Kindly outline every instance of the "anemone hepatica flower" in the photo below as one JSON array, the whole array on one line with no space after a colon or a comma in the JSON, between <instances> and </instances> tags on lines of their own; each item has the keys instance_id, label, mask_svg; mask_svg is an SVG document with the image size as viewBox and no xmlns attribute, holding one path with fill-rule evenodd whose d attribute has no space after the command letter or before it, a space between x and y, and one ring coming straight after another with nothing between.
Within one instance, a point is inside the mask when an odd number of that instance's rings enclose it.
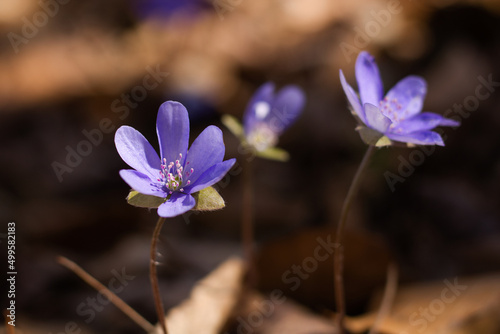
<instances>
[{"instance_id":1,"label":"anemone hepatica flower","mask_svg":"<svg viewBox=\"0 0 500 334\"><path fill-rule=\"evenodd\" d=\"M160 157L141 133L129 126L123 126L118 129L115 135L115 145L120 156L132 169L121 170L119 174L132 189L142 194L158 197L163 199L158 208L158 215L162 217L173 217L191 210L196 204L196 200L192 195L220 181L233 165L236 159L223 161L225 150L221 130L215 126L209 126L197 137L188 150L189 134L189 122L188 113L184 106L178 102L168 101L160 106L157 118L157 134L159 141Z\"/></svg>"},{"instance_id":2,"label":"anemone hepatica flower","mask_svg":"<svg viewBox=\"0 0 500 334\"><path fill-rule=\"evenodd\" d=\"M262 151L277 144L279 136L297 119L301 112L305 102L305 96L301 89L295 86L290 85L283 88L276 94L274 92L275 88L273 83L266 83L258 89L248 104L243 117L243 128L246 141L258 151Z\"/></svg>"},{"instance_id":3,"label":"anemone hepatica flower","mask_svg":"<svg viewBox=\"0 0 500 334\"><path fill-rule=\"evenodd\" d=\"M184 14L183 19L193 19L204 10L209 8L205 0L186 0L182 1L174 0L131 0L131 5L132 9L137 16L142 19L148 19L152 18L161 19L167 19L176 15L177 14Z\"/></svg>"},{"instance_id":4,"label":"anemone hepatica flower","mask_svg":"<svg viewBox=\"0 0 500 334\"><path fill-rule=\"evenodd\" d=\"M423 78L416 76L408 76L397 83L384 97L383 92L383 87L378 68L372 56L366 52L361 52L356 60L355 73L359 90L359 98L354 90L347 82L341 69L340 78L342 86L354 113L363 124L358 129L365 142L379 146L391 145L391 141L420 145L437 145L444 146L444 142L439 134L431 130L438 126L459 126L458 122L430 112L422 112L423 102L426 92L426 83Z\"/></svg>"}]
</instances>

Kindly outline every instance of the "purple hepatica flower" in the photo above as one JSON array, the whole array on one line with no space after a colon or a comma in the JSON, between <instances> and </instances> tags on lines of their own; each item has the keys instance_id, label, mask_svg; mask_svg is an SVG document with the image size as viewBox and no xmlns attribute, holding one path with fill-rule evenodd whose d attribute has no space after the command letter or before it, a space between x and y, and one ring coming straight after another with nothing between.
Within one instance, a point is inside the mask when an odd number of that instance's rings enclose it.
<instances>
[{"instance_id":1,"label":"purple hepatica flower","mask_svg":"<svg viewBox=\"0 0 500 334\"><path fill-rule=\"evenodd\" d=\"M421 112L426 91L426 83L423 78L416 76L409 76L401 80L383 97L383 87L378 68L372 56L366 52L361 52L357 58L355 72L359 90L360 100L354 90L347 82L341 69L340 78L343 88L354 113L365 126L358 128L362 137L370 144L375 144L379 146L390 145L392 141L421 145L437 145L444 146L444 142L439 134L431 130L438 126L459 126L458 122L430 112Z\"/></svg>"},{"instance_id":2,"label":"purple hepatica flower","mask_svg":"<svg viewBox=\"0 0 500 334\"><path fill-rule=\"evenodd\" d=\"M287 86L283 88L275 95L273 83L266 83L260 87L249 102L243 117L243 125L246 141L258 151L263 151L276 145L279 137L287 127L288 127L297 119L301 112L305 102L305 96L301 89L295 86Z\"/></svg>"},{"instance_id":3,"label":"purple hepatica flower","mask_svg":"<svg viewBox=\"0 0 500 334\"><path fill-rule=\"evenodd\" d=\"M208 6L206 2L202 0L185 0L181 1L177 0L131 0L132 10L142 19L156 18L159 19L167 19L178 14L185 14L185 18L193 17L193 18L204 10L208 8Z\"/></svg>"},{"instance_id":4,"label":"purple hepatica flower","mask_svg":"<svg viewBox=\"0 0 500 334\"><path fill-rule=\"evenodd\" d=\"M162 217L172 217L185 213L194 207L196 202L192 194L210 186L221 180L235 162L235 159L223 161L225 150L221 130L215 126L209 126L199 135L188 150L189 132L189 122L188 113L184 106L177 102L169 101L161 104L157 117L157 132L161 154L161 158L141 133L129 126L123 126L118 129L115 136L115 144L120 156L132 169L121 170L120 175L131 188L142 194L159 197L167 199L158 208L158 215Z\"/></svg>"}]
</instances>

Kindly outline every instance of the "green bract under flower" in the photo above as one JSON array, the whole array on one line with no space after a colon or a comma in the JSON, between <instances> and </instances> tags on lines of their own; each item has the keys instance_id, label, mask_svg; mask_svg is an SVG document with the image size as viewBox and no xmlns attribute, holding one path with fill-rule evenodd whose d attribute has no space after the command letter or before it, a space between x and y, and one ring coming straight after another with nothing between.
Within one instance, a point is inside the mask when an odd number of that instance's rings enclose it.
<instances>
[{"instance_id":1,"label":"green bract under flower","mask_svg":"<svg viewBox=\"0 0 500 334\"><path fill-rule=\"evenodd\" d=\"M190 210L201 211L211 211L220 209L224 208L225 204L223 199L217 191L212 187L208 187L201 190L193 195L196 201L195 206ZM155 196L142 194L137 191L132 190L127 197L127 202L131 205L138 207L147 208L157 208L168 200L168 197L164 198Z\"/></svg>"}]
</instances>

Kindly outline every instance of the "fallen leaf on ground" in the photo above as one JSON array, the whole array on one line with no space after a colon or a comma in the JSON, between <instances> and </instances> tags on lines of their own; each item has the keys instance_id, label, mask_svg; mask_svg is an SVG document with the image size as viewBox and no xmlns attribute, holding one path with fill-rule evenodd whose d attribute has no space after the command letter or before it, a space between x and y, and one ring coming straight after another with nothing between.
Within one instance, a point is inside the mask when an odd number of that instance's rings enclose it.
<instances>
[{"instance_id":1,"label":"fallen leaf on ground","mask_svg":"<svg viewBox=\"0 0 500 334\"><path fill-rule=\"evenodd\" d=\"M276 289L265 295L255 292L250 293L246 296L242 310L236 318L232 333L273 334L335 334L336 332L333 320L315 314L290 299L286 298L281 290Z\"/></svg>"},{"instance_id":2,"label":"fallen leaf on ground","mask_svg":"<svg viewBox=\"0 0 500 334\"><path fill-rule=\"evenodd\" d=\"M166 319L168 331L172 333L193 334L216 334L220 333L222 329L238 301L240 296L241 284L244 267L243 262L237 258L232 258L227 260L201 281L193 288L190 298L168 312ZM157 326L155 334L161 332L160 328Z\"/></svg>"},{"instance_id":3,"label":"fallen leaf on ground","mask_svg":"<svg viewBox=\"0 0 500 334\"><path fill-rule=\"evenodd\" d=\"M428 333L451 334L500 334L500 274L494 275L469 278L454 277L435 282L425 283L411 286L401 287L397 293L392 312L381 324L379 328L379 334L413 334ZM363 332L373 324L374 314L354 318L349 318L347 322L348 329L355 333ZM378 301L373 304L378 306Z\"/></svg>"}]
</instances>

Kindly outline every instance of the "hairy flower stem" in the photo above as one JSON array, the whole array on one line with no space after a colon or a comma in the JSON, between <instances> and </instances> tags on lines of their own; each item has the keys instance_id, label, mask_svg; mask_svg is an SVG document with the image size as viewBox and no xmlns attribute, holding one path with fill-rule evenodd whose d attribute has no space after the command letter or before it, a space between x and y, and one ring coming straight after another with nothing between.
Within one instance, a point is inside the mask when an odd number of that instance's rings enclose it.
<instances>
[{"instance_id":1,"label":"hairy flower stem","mask_svg":"<svg viewBox=\"0 0 500 334\"><path fill-rule=\"evenodd\" d=\"M150 256L150 279L152 287L154 300L159 323L162 330L164 334L168 334L166 325L165 314L161 297L159 289L157 273L156 267L157 267L156 255L157 253L156 248L161 229L165 221L165 217L159 217L153 235L151 243Z\"/></svg>"},{"instance_id":2,"label":"hairy flower stem","mask_svg":"<svg viewBox=\"0 0 500 334\"><path fill-rule=\"evenodd\" d=\"M337 313L337 323L338 333L340 334L344 333L345 301L343 281L343 257L342 234L353 199L357 192L359 187L362 175L368 164L375 150L375 146L369 145L369 146L358 168L349 189L343 204L335 237L335 244L336 250L334 253L334 285Z\"/></svg>"},{"instance_id":3,"label":"hairy flower stem","mask_svg":"<svg viewBox=\"0 0 500 334\"><path fill-rule=\"evenodd\" d=\"M253 203L253 176L252 161L247 161L243 170L243 194L242 217L242 227L241 231L242 235L242 242L244 257L246 261L247 282L247 286L251 287L256 284L256 272L254 256L254 226Z\"/></svg>"}]
</instances>

